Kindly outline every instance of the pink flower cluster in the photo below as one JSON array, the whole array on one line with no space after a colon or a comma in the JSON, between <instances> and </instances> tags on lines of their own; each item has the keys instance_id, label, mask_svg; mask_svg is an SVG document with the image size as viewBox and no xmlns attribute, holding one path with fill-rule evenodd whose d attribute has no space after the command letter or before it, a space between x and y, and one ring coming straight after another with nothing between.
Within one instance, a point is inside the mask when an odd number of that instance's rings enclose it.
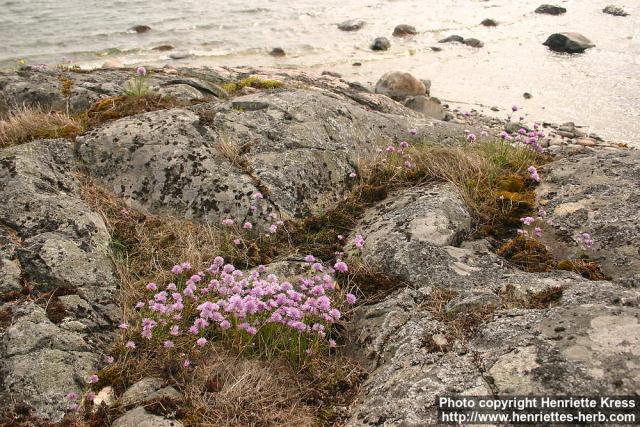
<instances>
[{"instance_id":1,"label":"pink flower cluster","mask_svg":"<svg viewBox=\"0 0 640 427\"><path fill-rule=\"evenodd\" d=\"M387 146L384 150L388 156L392 156L395 154L399 155L403 160L403 166L407 169L411 169L415 166L409 153L405 152L410 146L409 142L405 141L400 141L397 148L393 145ZM417 130L411 128L410 133L413 137L417 134ZM386 163L388 159L383 159L382 162Z\"/></svg>"},{"instance_id":2,"label":"pink flower cluster","mask_svg":"<svg viewBox=\"0 0 640 427\"><path fill-rule=\"evenodd\" d=\"M593 246L595 242L594 241L590 233L585 232L580 234L579 234L577 238L580 244L584 246L585 249L592 249Z\"/></svg>"},{"instance_id":3,"label":"pink flower cluster","mask_svg":"<svg viewBox=\"0 0 640 427\"><path fill-rule=\"evenodd\" d=\"M294 283L282 281L274 274L265 275L266 268L261 266L248 274L225 262L222 257L216 257L206 271L194 272L188 263L178 264L171 269L176 279L161 290L155 283L146 286L151 293L149 301L136 304L142 318L139 331L142 338L148 340L155 338L167 349L174 348L174 342L168 336L193 336L196 346L203 347L215 335L228 330L245 333L251 336L258 334L263 326L270 324L281 325L289 330L324 338L327 333L327 327L340 319L343 313L334 305L343 298L338 298L333 275L336 271L344 272L348 270L347 264L338 259L333 268L326 268L309 254L304 260L310 265L309 274ZM356 297L348 293L343 299L349 304L355 304ZM129 341L125 347L135 349L135 342Z\"/></svg>"},{"instance_id":4,"label":"pink flower cluster","mask_svg":"<svg viewBox=\"0 0 640 427\"><path fill-rule=\"evenodd\" d=\"M529 166L528 169L527 169L530 174L531 179L537 182L540 182L540 177L537 170L534 166Z\"/></svg>"}]
</instances>

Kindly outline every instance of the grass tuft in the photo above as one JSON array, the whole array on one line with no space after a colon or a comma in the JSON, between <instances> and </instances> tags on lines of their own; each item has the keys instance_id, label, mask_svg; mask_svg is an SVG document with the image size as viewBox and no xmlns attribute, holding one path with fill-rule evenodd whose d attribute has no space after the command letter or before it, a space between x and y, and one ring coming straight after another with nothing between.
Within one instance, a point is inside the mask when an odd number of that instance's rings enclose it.
<instances>
[{"instance_id":1,"label":"grass tuft","mask_svg":"<svg viewBox=\"0 0 640 427\"><path fill-rule=\"evenodd\" d=\"M79 122L62 113L45 111L38 108L22 107L12 112L6 119L0 121L0 148L26 143L33 140L42 139L68 138L71 139L82 132L82 127Z\"/></svg>"}]
</instances>

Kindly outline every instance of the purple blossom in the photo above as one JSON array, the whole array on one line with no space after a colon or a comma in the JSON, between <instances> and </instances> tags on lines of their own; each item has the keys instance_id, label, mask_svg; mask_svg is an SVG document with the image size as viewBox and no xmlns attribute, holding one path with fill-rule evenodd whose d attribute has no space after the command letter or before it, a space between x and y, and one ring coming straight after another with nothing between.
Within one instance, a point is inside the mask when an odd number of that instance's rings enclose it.
<instances>
[{"instance_id":1,"label":"purple blossom","mask_svg":"<svg viewBox=\"0 0 640 427\"><path fill-rule=\"evenodd\" d=\"M346 302L350 305L352 305L356 303L356 298L353 294L349 293L346 296Z\"/></svg>"},{"instance_id":2,"label":"purple blossom","mask_svg":"<svg viewBox=\"0 0 640 427\"><path fill-rule=\"evenodd\" d=\"M416 136L418 132L418 130L414 128L410 129L409 130L409 134L413 136Z\"/></svg>"},{"instance_id":3,"label":"purple blossom","mask_svg":"<svg viewBox=\"0 0 640 427\"><path fill-rule=\"evenodd\" d=\"M358 175L354 172L351 172L349 175L350 178L356 178L357 176Z\"/></svg>"},{"instance_id":4,"label":"purple blossom","mask_svg":"<svg viewBox=\"0 0 640 427\"><path fill-rule=\"evenodd\" d=\"M97 383L99 381L99 377L97 375L93 374L87 378L87 383L92 384Z\"/></svg>"},{"instance_id":5,"label":"purple blossom","mask_svg":"<svg viewBox=\"0 0 640 427\"><path fill-rule=\"evenodd\" d=\"M196 341L197 346L204 347L207 343L207 341L203 336Z\"/></svg>"},{"instance_id":6,"label":"purple blossom","mask_svg":"<svg viewBox=\"0 0 640 427\"><path fill-rule=\"evenodd\" d=\"M541 237L542 235L542 229L539 227L535 227L534 231L534 235L537 237Z\"/></svg>"},{"instance_id":7,"label":"purple blossom","mask_svg":"<svg viewBox=\"0 0 640 427\"><path fill-rule=\"evenodd\" d=\"M132 341L127 341L127 344L126 342L125 346L127 349L132 349L136 348L136 344Z\"/></svg>"},{"instance_id":8,"label":"purple blossom","mask_svg":"<svg viewBox=\"0 0 640 427\"><path fill-rule=\"evenodd\" d=\"M138 76L143 77L141 76L146 76L147 72L147 70L142 66L141 66L137 68L136 73Z\"/></svg>"},{"instance_id":9,"label":"purple blossom","mask_svg":"<svg viewBox=\"0 0 640 427\"><path fill-rule=\"evenodd\" d=\"M244 223L243 226L244 229L251 230L253 228L253 224L252 223L247 221L247 222Z\"/></svg>"},{"instance_id":10,"label":"purple blossom","mask_svg":"<svg viewBox=\"0 0 640 427\"><path fill-rule=\"evenodd\" d=\"M466 138L468 142L475 142L477 138L475 134L471 133L469 133Z\"/></svg>"},{"instance_id":11,"label":"purple blossom","mask_svg":"<svg viewBox=\"0 0 640 427\"><path fill-rule=\"evenodd\" d=\"M228 218L221 221L222 225L227 226L232 226L234 224L234 220L232 219Z\"/></svg>"},{"instance_id":12,"label":"purple blossom","mask_svg":"<svg viewBox=\"0 0 640 427\"><path fill-rule=\"evenodd\" d=\"M520 221L524 223L522 224L529 225L530 225L534 223L535 222L535 218L531 217L522 217L524 218L520 218Z\"/></svg>"},{"instance_id":13,"label":"purple blossom","mask_svg":"<svg viewBox=\"0 0 640 427\"><path fill-rule=\"evenodd\" d=\"M77 393L72 391L67 394L67 396L66 396L69 401L76 401L78 399L78 395Z\"/></svg>"},{"instance_id":14,"label":"purple blossom","mask_svg":"<svg viewBox=\"0 0 640 427\"><path fill-rule=\"evenodd\" d=\"M334 268L335 270L343 273L347 271L348 269L348 268L347 264L342 261L338 261L334 266Z\"/></svg>"},{"instance_id":15,"label":"purple blossom","mask_svg":"<svg viewBox=\"0 0 640 427\"><path fill-rule=\"evenodd\" d=\"M540 178L538 174L537 169L533 166L529 166L528 169L527 169L530 174L531 179L537 182L540 182Z\"/></svg>"},{"instance_id":16,"label":"purple blossom","mask_svg":"<svg viewBox=\"0 0 640 427\"><path fill-rule=\"evenodd\" d=\"M169 340L165 340L163 344L164 348L169 349L174 347L174 345L173 341Z\"/></svg>"}]
</instances>

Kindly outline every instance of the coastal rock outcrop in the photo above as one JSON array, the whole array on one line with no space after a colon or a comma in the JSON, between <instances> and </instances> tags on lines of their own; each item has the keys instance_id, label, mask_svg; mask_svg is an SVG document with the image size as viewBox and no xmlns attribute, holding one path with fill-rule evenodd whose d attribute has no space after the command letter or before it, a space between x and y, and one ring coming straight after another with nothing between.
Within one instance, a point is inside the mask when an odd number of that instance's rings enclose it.
<instances>
[{"instance_id":1,"label":"coastal rock outcrop","mask_svg":"<svg viewBox=\"0 0 640 427\"><path fill-rule=\"evenodd\" d=\"M0 392L0 406L10 408L10 402L26 401L36 417L60 421L66 410L65 396L69 392L82 390L85 380L98 366L100 350L111 341L111 332L120 315L116 302L117 283L109 255L110 237L100 216L92 211L80 197L81 184L73 175L76 169L72 143L65 140L37 141L0 151L0 195L5 202L0 207L0 233L13 249L3 260L4 280L9 282L17 297L7 299L7 294L1 295L6 302L1 308L12 313L12 322L0 337L0 368L4 384Z\"/></svg>"}]
</instances>

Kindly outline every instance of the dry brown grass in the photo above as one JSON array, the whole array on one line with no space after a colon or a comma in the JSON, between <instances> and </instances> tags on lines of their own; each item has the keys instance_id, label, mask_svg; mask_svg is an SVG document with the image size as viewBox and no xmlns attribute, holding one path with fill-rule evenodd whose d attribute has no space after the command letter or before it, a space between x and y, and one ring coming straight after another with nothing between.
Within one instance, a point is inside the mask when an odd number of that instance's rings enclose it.
<instances>
[{"instance_id":1,"label":"dry brown grass","mask_svg":"<svg viewBox=\"0 0 640 427\"><path fill-rule=\"evenodd\" d=\"M36 108L26 107L22 107L15 110L5 119L0 122L0 148L20 144L39 139L68 138L72 138L82 132L82 127L77 121L64 114L56 112L49 112Z\"/></svg>"}]
</instances>

